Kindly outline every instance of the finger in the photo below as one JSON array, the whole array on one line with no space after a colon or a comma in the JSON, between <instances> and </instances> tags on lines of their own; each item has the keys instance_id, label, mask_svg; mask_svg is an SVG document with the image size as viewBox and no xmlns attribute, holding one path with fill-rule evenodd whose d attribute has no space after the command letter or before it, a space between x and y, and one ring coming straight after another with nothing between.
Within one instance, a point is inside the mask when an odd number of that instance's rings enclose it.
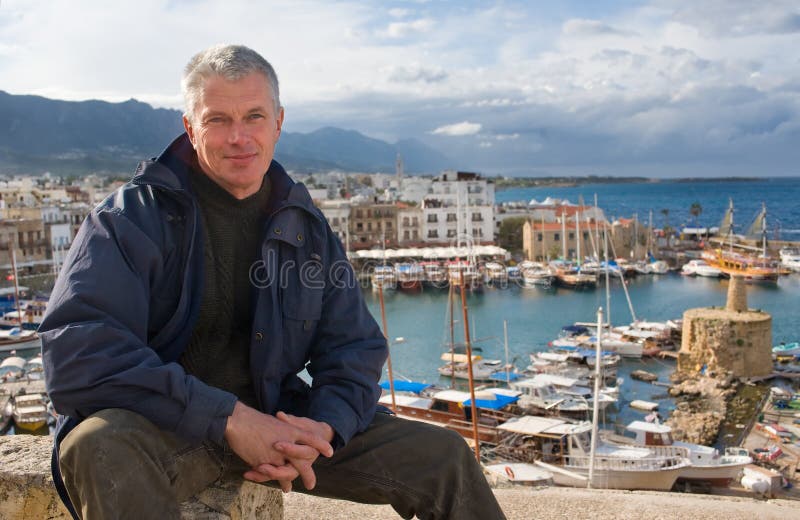
<instances>
[{"instance_id":1,"label":"finger","mask_svg":"<svg viewBox=\"0 0 800 520\"><path fill-rule=\"evenodd\" d=\"M302 444L298 444L282 441L274 443L273 448L288 458L305 459L313 462L320 454L316 449L310 446Z\"/></svg>"},{"instance_id":2,"label":"finger","mask_svg":"<svg viewBox=\"0 0 800 520\"><path fill-rule=\"evenodd\" d=\"M312 490L316 484L316 476L311 466L310 462L302 460L290 460L290 461L298 472L303 482L303 484L307 490Z\"/></svg>"},{"instance_id":3,"label":"finger","mask_svg":"<svg viewBox=\"0 0 800 520\"><path fill-rule=\"evenodd\" d=\"M291 492L292 488L292 484L290 480L279 480L278 482L283 493L287 493Z\"/></svg>"},{"instance_id":4,"label":"finger","mask_svg":"<svg viewBox=\"0 0 800 520\"><path fill-rule=\"evenodd\" d=\"M251 470L267 477L266 480L293 480L299 476L297 469L293 465L289 464L278 466L270 464L262 464L255 467Z\"/></svg>"},{"instance_id":5,"label":"finger","mask_svg":"<svg viewBox=\"0 0 800 520\"><path fill-rule=\"evenodd\" d=\"M329 443L319 436L302 429L295 441L297 443L307 445L317 450L321 454L326 457L331 457L333 454L333 449L330 443Z\"/></svg>"}]
</instances>

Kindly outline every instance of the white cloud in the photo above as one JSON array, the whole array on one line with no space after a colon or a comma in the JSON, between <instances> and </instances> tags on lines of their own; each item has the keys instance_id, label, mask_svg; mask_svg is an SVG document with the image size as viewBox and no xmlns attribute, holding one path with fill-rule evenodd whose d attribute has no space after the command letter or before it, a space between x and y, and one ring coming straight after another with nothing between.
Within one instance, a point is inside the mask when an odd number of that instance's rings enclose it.
<instances>
[{"instance_id":1,"label":"white cloud","mask_svg":"<svg viewBox=\"0 0 800 520\"><path fill-rule=\"evenodd\" d=\"M464 136L477 134L481 130L482 125L478 123L472 123L468 121L462 121L464 122L441 126L432 131L431 133L436 135L457 136Z\"/></svg>"},{"instance_id":2,"label":"white cloud","mask_svg":"<svg viewBox=\"0 0 800 520\"><path fill-rule=\"evenodd\" d=\"M627 37L637 35L636 32L619 29L610 25L597 20L581 19L571 19L564 23L563 28L564 34L571 36L619 36Z\"/></svg>"},{"instance_id":3,"label":"white cloud","mask_svg":"<svg viewBox=\"0 0 800 520\"><path fill-rule=\"evenodd\" d=\"M408 9L397 8L393 8L388 11L390 16L394 17L395 18L402 18L407 16L411 14L412 11Z\"/></svg>"},{"instance_id":4,"label":"white cloud","mask_svg":"<svg viewBox=\"0 0 800 520\"><path fill-rule=\"evenodd\" d=\"M396 39L405 38L417 34L429 32L434 26L433 20L426 18L424 18L408 22L392 22L383 30L378 33L381 36L388 38Z\"/></svg>"}]
</instances>

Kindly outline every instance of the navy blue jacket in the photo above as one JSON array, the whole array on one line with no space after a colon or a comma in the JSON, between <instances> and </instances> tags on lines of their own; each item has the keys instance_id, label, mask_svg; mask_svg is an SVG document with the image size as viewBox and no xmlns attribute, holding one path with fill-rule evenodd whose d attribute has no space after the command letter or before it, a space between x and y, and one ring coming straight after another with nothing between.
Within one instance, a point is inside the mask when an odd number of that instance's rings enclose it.
<instances>
[{"instance_id":1,"label":"navy blue jacket","mask_svg":"<svg viewBox=\"0 0 800 520\"><path fill-rule=\"evenodd\" d=\"M236 396L208 385L186 373L178 361L192 333L198 314L203 288L203 232L198 207L188 181L194 152L185 134L177 138L157 159L140 163L133 180L121 187L90 213L73 242L39 330L42 340L47 389L59 417L55 447L75 424L103 408L123 408L141 414L161 428L192 440L220 443ZM338 239L302 184L295 184L275 160L267 172L271 180L270 213L263 231L260 262L250 270L256 293L250 352L251 373L260 410L272 414L281 410L329 423L336 432L335 445L343 445L372 421L380 391L377 384L387 353L386 341L366 307L352 269ZM305 367L313 379L310 388L298 375ZM62 483L54 463L56 482Z\"/></svg>"}]
</instances>

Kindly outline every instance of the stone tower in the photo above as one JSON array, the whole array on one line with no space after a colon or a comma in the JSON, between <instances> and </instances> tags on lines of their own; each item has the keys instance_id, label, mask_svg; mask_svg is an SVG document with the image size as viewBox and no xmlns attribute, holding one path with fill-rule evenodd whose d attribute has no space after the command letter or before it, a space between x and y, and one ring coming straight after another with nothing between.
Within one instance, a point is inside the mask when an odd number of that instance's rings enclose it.
<instances>
[{"instance_id":1,"label":"stone tower","mask_svg":"<svg viewBox=\"0 0 800 520\"><path fill-rule=\"evenodd\" d=\"M705 365L708 371L732 373L735 377L752 377L768 375L773 371L772 361L771 316L759 310L750 310L747 305L746 286L742 277L732 276L729 282L727 302L725 308L701 308L688 310L684 313L682 343L678 358L678 370L682 372L699 372Z\"/></svg>"}]
</instances>

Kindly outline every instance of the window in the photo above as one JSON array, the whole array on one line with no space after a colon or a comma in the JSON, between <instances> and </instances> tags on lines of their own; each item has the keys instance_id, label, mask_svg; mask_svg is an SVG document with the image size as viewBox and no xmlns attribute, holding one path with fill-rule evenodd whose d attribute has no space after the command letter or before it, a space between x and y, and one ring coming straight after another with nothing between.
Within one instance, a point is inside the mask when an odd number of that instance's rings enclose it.
<instances>
[{"instance_id":1,"label":"window","mask_svg":"<svg viewBox=\"0 0 800 520\"><path fill-rule=\"evenodd\" d=\"M559 233L555 233L554 236L554 240L556 241L560 240L560 235Z\"/></svg>"},{"instance_id":2,"label":"window","mask_svg":"<svg viewBox=\"0 0 800 520\"><path fill-rule=\"evenodd\" d=\"M538 242L542 242L543 240L543 234L541 233L537 233L537 240Z\"/></svg>"},{"instance_id":3,"label":"window","mask_svg":"<svg viewBox=\"0 0 800 520\"><path fill-rule=\"evenodd\" d=\"M403 234L404 241L405 240L409 240L410 236L410 234L408 230L405 230Z\"/></svg>"},{"instance_id":4,"label":"window","mask_svg":"<svg viewBox=\"0 0 800 520\"><path fill-rule=\"evenodd\" d=\"M453 222L457 221L457 215L454 213L448 213L446 219L447 222Z\"/></svg>"},{"instance_id":5,"label":"window","mask_svg":"<svg viewBox=\"0 0 800 520\"><path fill-rule=\"evenodd\" d=\"M418 239L418 230L414 229L412 235L413 239L416 240Z\"/></svg>"},{"instance_id":6,"label":"window","mask_svg":"<svg viewBox=\"0 0 800 520\"><path fill-rule=\"evenodd\" d=\"M574 240L575 236L576 235L572 232L570 232L568 236L569 241L570 240Z\"/></svg>"},{"instance_id":7,"label":"window","mask_svg":"<svg viewBox=\"0 0 800 520\"><path fill-rule=\"evenodd\" d=\"M588 240L589 238L589 233L584 231L582 236L584 241Z\"/></svg>"},{"instance_id":8,"label":"window","mask_svg":"<svg viewBox=\"0 0 800 520\"><path fill-rule=\"evenodd\" d=\"M332 226L338 226L339 222L339 218L337 217L333 217L332 222Z\"/></svg>"},{"instance_id":9,"label":"window","mask_svg":"<svg viewBox=\"0 0 800 520\"><path fill-rule=\"evenodd\" d=\"M363 216L362 210L361 209L357 209L359 210L356 210L356 217L358 218L362 218Z\"/></svg>"},{"instance_id":10,"label":"window","mask_svg":"<svg viewBox=\"0 0 800 520\"><path fill-rule=\"evenodd\" d=\"M403 226L405 227L409 226L409 218L407 217L403 217Z\"/></svg>"},{"instance_id":11,"label":"window","mask_svg":"<svg viewBox=\"0 0 800 520\"><path fill-rule=\"evenodd\" d=\"M393 227L392 221L386 221L386 228L391 230Z\"/></svg>"},{"instance_id":12,"label":"window","mask_svg":"<svg viewBox=\"0 0 800 520\"><path fill-rule=\"evenodd\" d=\"M482 222L483 220L481 213L472 213L472 221L475 222Z\"/></svg>"},{"instance_id":13,"label":"window","mask_svg":"<svg viewBox=\"0 0 800 520\"><path fill-rule=\"evenodd\" d=\"M414 226L418 226L418 219L417 217L413 217L412 221L412 225Z\"/></svg>"},{"instance_id":14,"label":"window","mask_svg":"<svg viewBox=\"0 0 800 520\"><path fill-rule=\"evenodd\" d=\"M368 222L367 225L367 231L372 231L372 222Z\"/></svg>"},{"instance_id":15,"label":"window","mask_svg":"<svg viewBox=\"0 0 800 520\"><path fill-rule=\"evenodd\" d=\"M447 236L448 238L452 238L456 236L456 230L452 229L448 229L447 232Z\"/></svg>"},{"instance_id":16,"label":"window","mask_svg":"<svg viewBox=\"0 0 800 520\"><path fill-rule=\"evenodd\" d=\"M363 223L359 222L356 225L356 231L360 232L363 231Z\"/></svg>"},{"instance_id":17,"label":"window","mask_svg":"<svg viewBox=\"0 0 800 520\"><path fill-rule=\"evenodd\" d=\"M428 233L428 238L438 238L438 230L429 230Z\"/></svg>"},{"instance_id":18,"label":"window","mask_svg":"<svg viewBox=\"0 0 800 520\"><path fill-rule=\"evenodd\" d=\"M435 214L429 214L427 217L427 222L430 223L434 223L438 222L437 215Z\"/></svg>"}]
</instances>

